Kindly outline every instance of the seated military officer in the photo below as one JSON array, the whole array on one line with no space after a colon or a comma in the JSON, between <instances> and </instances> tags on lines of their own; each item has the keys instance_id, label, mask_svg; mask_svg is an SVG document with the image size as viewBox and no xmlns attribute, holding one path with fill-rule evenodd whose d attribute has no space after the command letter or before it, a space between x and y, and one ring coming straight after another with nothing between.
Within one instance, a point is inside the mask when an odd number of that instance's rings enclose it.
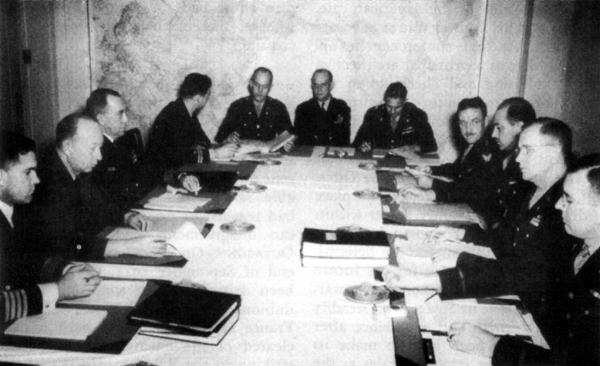
<instances>
[{"instance_id":1,"label":"seated military officer","mask_svg":"<svg viewBox=\"0 0 600 366\"><path fill-rule=\"evenodd\" d=\"M457 111L451 119L453 129L460 132L457 143L459 155L455 162L434 167L422 167L412 172L417 179L419 187L414 186L400 187L401 193L410 197L414 196L420 199L441 202L463 202L468 204L476 213L488 217L488 203L495 197L494 186L498 172L497 166L494 162L493 155L497 153L497 147L488 134L486 137L485 119L487 115L487 106L480 97L462 99L458 105ZM421 173L431 174L449 178L449 180L433 179L429 176Z\"/></svg>"},{"instance_id":2,"label":"seated military officer","mask_svg":"<svg viewBox=\"0 0 600 366\"><path fill-rule=\"evenodd\" d=\"M99 88L92 92L87 100L84 113L97 120L104 136L104 141L101 148L102 158L91 173L92 179L100 189L104 191L105 197L113 203L126 207L130 204L140 199L145 192L141 187L141 154L144 150L139 129L126 131L128 120L126 103L118 92L105 88Z\"/></svg>"},{"instance_id":3,"label":"seated military officer","mask_svg":"<svg viewBox=\"0 0 600 366\"><path fill-rule=\"evenodd\" d=\"M238 99L231 104L215 138L216 143L230 143L239 144L241 140L256 140L264 142L272 141L279 135L286 131L291 133L293 130L289 114L285 105L278 100L268 96L273 84L273 76L272 71L264 67L259 67L253 73L248 85L249 96ZM284 147L286 151L292 149L293 143L289 142Z\"/></svg>"},{"instance_id":4,"label":"seated military officer","mask_svg":"<svg viewBox=\"0 0 600 366\"><path fill-rule=\"evenodd\" d=\"M556 284L556 296L549 304L554 310L553 318L554 332L550 335L544 334L551 347L551 352L547 350L509 336L499 337L471 324L461 323L452 325L448 334L451 348L491 358L493 365L567 365L571 366L600 364L600 275L600 179L600 160L597 155L589 162L574 168L568 175L564 184L563 194L555 207L561 211L567 232L578 238L583 239L584 243L575 244L571 253L569 270L566 274L566 278Z\"/></svg>"},{"instance_id":5,"label":"seated military officer","mask_svg":"<svg viewBox=\"0 0 600 366\"><path fill-rule=\"evenodd\" d=\"M413 104L407 101L407 88L400 82L394 82L388 86L384 94L384 104L370 108L366 113L362 124L352 145L364 152L374 149L389 149L403 147L417 153L437 152L437 144L426 113Z\"/></svg>"},{"instance_id":6,"label":"seated military officer","mask_svg":"<svg viewBox=\"0 0 600 366\"><path fill-rule=\"evenodd\" d=\"M313 94L313 98L297 106L294 127L294 134L298 137L295 142L297 145L344 146L350 145L350 109L344 100L333 98L330 92L334 89L333 75L328 69L318 69L313 74L311 81L311 86Z\"/></svg>"},{"instance_id":7,"label":"seated military officer","mask_svg":"<svg viewBox=\"0 0 600 366\"><path fill-rule=\"evenodd\" d=\"M566 233L559 213L554 206L561 196L563 183L571 153L572 139L571 129L563 122L554 119L542 118L527 127L520 135L517 159L524 179L533 183L533 187L528 193L527 199L515 217L501 221L499 227L480 242L475 243L491 247L496 259L489 259L468 253L442 250L433 256L432 261L438 270L432 273L415 273L405 268L389 267L383 272L389 286L397 288L430 289L436 290L442 299L466 298L518 294L523 302L543 331L547 330L552 326L546 323L550 316L547 304L553 283L564 275L567 265L568 254L575 239ZM461 232L454 239L463 239L464 229L443 229L446 234Z\"/></svg>"},{"instance_id":8,"label":"seated military officer","mask_svg":"<svg viewBox=\"0 0 600 366\"><path fill-rule=\"evenodd\" d=\"M39 182L36 172L37 164L34 141L21 135L3 131L0 135L0 323L8 322L20 317L38 314L53 307L58 300L88 296L94 291L100 282L99 274L90 266L82 263L70 264L59 258L46 258L31 250L28 242L23 242L18 234L21 223L13 216L14 210L31 201L36 186Z\"/></svg>"}]
</instances>

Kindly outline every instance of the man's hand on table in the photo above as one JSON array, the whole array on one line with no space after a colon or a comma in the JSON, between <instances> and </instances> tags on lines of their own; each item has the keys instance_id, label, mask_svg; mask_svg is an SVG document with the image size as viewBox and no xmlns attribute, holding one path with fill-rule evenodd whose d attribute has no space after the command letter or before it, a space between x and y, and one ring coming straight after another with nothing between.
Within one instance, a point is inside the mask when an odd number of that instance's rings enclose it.
<instances>
[{"instance_id":1,"label":"man's hand on table","mask_svg":"<svg viewBox=\"0 0 600 366\"><path fill-rule=\"evenodd\" d=\"M286 143L283 146L284 150L287 152L291 151L292 150L294 146L294 142L292 141L290 141Z\"/></svg>"},{"instance_id":2,"label":"man's hand on table","mask_svg":"<svg viewBox=\"0 0 600 366\"><path fill-rule=\"evenodd\" d=\"M455 323L450 326L448 333L448 341L451 348L467 353L489 358L493 356L494 349L500 338L491 333L475 325L467 323Z\"/></svg>"},{"instance_id":3,"label":"man's hand on table","mask_svg":"<svg viewBox=\"0 0 600 366\"><path fill-rule=\"evenodd\" d=\"M398 188L398 193L408 201L414 200L419 201L435 201L436 195L434 191L430 190L426 190L421 188L414 185L404 185Z\"/></svg>"},{"instance_id":4,"label":"man's hand on table","mask_svg":"<svg viewBox=\"0 0 600 366\"><path fill-rule=\"evenodd\" d=\"M386 287L393 291L403 292L405 290L417 289L441 291L441 283L437 273L427 274L418 273L395 266L386 266L383 271L383 278L386 283Z\"/></svg>"},{"instance_id":5,"label":"man's hand on table","mask_svg":"<svg viewBox=\"0 0 600 366\"><path fill-rule=\"evenodd\" d=\"M460 228L455 228L443 225L441 225L434 229L431 234L431 238L438 239L453 241L457 240L460 241L464 238L465 230Z\"/></svg>"},{"instance_id":6,"label":"man's hand on table","mask_svg":"<svg viewBox=\"0 0 600 366\"><path fill-rule=\"evenodd\" d=\"M440 250L433 255L432 258L433 265L436 271L439 271L450 268L455 268L457 263L458 258L460 253L454 251L446 250Z\"/></svg>"},{"instance_id":7,"label":"man's hand on table","mask_svg":"<svg viewBox=\"0 0 600 366\"><path fill-rule=\"evenodd\" d=\"M146 231L150 230L151 223L149 219L143 215L137 212L131 211L124 214L124 223L129 226L137 230L142 231Z\"/></svg>"},{"instance_id":8,"label":"man's hand on table","mask_svg":"<svg viewBox=\"0 0 600 366\"><path fill-rule=\"evenodd\" d=\"M226 146L227 144L240 145L241 141L240 140L239 133L237 132L232 132L223 142Z\"/></svg>"},{"instance_id":9,"label":"man's hand on table","mask_svg":"<svg viewBox=\"0 0 600 366\"><path fill-rule=\"evenodd\" d=\"M470 213L466 214L467 219L477 224L482 228L480 229L486 230L488 229L488 225L485 219L480 215L473 213Z\"/></svg>"},{"instance_id":10,"label":"man's hand on table","mask_svg":"<svg viewBox=\"0 0 600 366\"><path fill-rule=\"evenodd\" d=\"M214 159L225 159L232 158L237 152L239 147L239 143L227 142L227 143L220 147L212 149L209 150L211 158Z\"/></svg>"},{"instance_id":11,"label":"man's hand on table","mask_svg":"<svg viewBox=\"0 0 600 366\"><path fill-rule=\"evenodd\" d=\"M165 254L167 249L166 238L165 236L157 235L145 235L134 238L121 240L109 240L105 252L105 257L112 257L127 254L145 257L161 257Z\"/></svg>"},{"instance_id":12,"label":"man's hand on table","mask_svg":"<svg viewBox=\"0 0 600 366\"><path fill-rule=\"evenodd\" d=\"M364 153L370 152L372 148L371 143L365 141L359 146L359 150Z\"/></svg>"},{"instance_id":13,"label":"man's hand on table","mask_svg":"<svg viewBox=\"0 0 600 366\"><path fill-rule=\"evenodd\" d=\"M182 174L178 177L180 182L184 188L186 190L191 193L198 194L196 193L200 191L201 187L197 177L193 175Z\"/></svg>"},{"instance_id":14,"label":"man's hand on table","mask_svg":"<svg viewBox=\"0 0 600 366\"><path fill-rule=\"evenodd\" d=\"M63 275L59 281L57 282L59 295L58 300L72 299L89 296L93 293L102 280L99 273L92 269L90 271L91 266L85 268L77 267L81 270L74 271L70 271Z\"/></svg>"}]
</instances>

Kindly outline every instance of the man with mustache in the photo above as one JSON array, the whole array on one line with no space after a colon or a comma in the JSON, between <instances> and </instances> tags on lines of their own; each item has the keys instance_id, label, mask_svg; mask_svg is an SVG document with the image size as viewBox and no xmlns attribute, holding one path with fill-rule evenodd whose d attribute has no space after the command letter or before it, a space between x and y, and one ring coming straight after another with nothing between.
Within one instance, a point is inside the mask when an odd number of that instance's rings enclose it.
<instances>
[{"instance_id":1,"label":"man with mustache","mask_svg":"<svg viewBox=\"0 0 600 366\"><path fill-rule=\"evenodd\" d=\"M561 211L566 231L585 242L574 244L569 259L569 269L565 278L555 284L556 296L550 300L555 310L553 320L554 332L549 336L544 334L551 345L551 351L533 345L508 336L499 337L471 324L460 323L452 325L449 332L449 341L452 348L469 353L492 358L492 365L567 365L571 366L600 364L600 266L600 188L600 155L594 155L581 160L588 160L573 169L566 178L561 199L557 203L555 207Z\"/></svg>"},{"instance_id":2,"label":"man with mustache","mask_svg":"<svg viewBox=\"0 0 600 366\"><path fill-rule=\"evenodd\" d=\"M149 221L138 213L130 211L125 213L120 207L109 203L91 180L89 174L102 158L101 151L103 136L98 123L88 116L75 112L57 123L55 148L47 158L40 165L39 174L42 182L34 195L32 211L22 216L26 224L22 226L25 231L24 235L34 242L45 246L49 244L48 254L61 256L69 260L74 259L82 260L127 254L147 256L160 256L166 252L166 244L154 236L144 236L127 240L96 240L96 235L107 226L117 226L125 224L142 231L148 230Z\"/></svg>"}]
</instances>

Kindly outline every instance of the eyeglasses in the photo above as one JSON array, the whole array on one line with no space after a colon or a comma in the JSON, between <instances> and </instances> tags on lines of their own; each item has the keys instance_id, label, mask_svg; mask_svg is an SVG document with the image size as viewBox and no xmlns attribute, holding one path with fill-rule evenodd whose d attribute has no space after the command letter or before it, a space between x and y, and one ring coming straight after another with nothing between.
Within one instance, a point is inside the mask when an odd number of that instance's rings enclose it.
<instances>
[{"instance_id":1,"label":"eyeglasses","mask_svg":"<svg viewBox=\"0 0 600 366\"><path fill-rule=\"evenodd\" d=\"M312 83L311 85L313 89L319 90L329 88L331 84L329 83L318 84L316 83Z\"/></svg>"},{"instance_id":2,"label":"eyeglasses","mask_svg":"<svg viewBox=\"0 0 600 366\"><path fill-rule=\"evenodd\" d=\"M532 155L535 150L534 148L543 147L555 147L558 145L554 144L544 144L540 145L524 145L515 149L516 156L519 156L522 151L526 155L524 156L528 156Z\"/></svg>"}]
</instances>

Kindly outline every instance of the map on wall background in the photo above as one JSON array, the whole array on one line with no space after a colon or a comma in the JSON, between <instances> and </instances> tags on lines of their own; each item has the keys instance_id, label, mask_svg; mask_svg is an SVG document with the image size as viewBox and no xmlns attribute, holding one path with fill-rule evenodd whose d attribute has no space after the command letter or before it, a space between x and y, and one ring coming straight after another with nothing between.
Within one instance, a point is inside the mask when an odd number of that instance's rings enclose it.
<instances>
[{"instance_id":1,"label":"map on wall background","mask_svg":"<svg viewBox=\"0 0 600 366\"><path fill-rule=\"evenodd\" d=\"M310 77L315 69L324 67L332 71L335 83L334 96L346 100L352 109L352 136L357 132L367 108L382 103L383 92L389 83L401 80L409 90L408 99L427 112L443 157L451 160L455 156L449 137L448 120L460 99L477 95L484 24L485 0L393 0L253 1L136 0L130 1L99 0L91 2L91 16L93 77L97 87L110 87L120 92L129 104L130 127L139 127L145 136L155 117L166 104L175 99L178 86L189 72L199 72L209 75L213 82L211 99L198 118L210 138L214 136L231 102L247 94L246 86L253 70L260 65L270 68L274 74L274 84L270 95L285 103L293 119L295 106L311 97Z\"/></svg>"}]
</instances>

